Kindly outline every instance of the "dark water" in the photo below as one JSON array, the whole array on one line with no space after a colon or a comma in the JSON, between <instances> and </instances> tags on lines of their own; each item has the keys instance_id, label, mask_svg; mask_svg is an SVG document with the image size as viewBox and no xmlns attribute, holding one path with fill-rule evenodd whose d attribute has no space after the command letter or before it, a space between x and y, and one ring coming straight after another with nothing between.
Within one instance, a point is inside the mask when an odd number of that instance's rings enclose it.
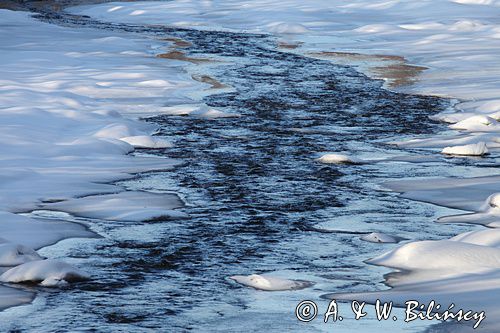
<instances>
[{"instance_id":1,"label":"dark water","mask_svg":"<svg viewBox=\"0 0 500 333\"><path fill-rule=\"evenodd\" d=\"M188 331L317 331L323 327L299 325L293 316L294 306L303 298L318 300L327 292L368 290L383 288L381 274L385 270L367 266L362 261L391 247L359 241L360 232L384 231L412 239L449 237L462 229L458 226L444 229L432 224L440 209L399 199L396 194L382 190L377 184L390 178L442 174L452 160L429 164L382 163L362 165L324 165L313 161L322 151L345 152L353 156L391 156L403 153L385 142L391 139L440 131L444 126L430 121L428 116L449 107L449 100L393 93L382 89L380 81L371 80L351 68L276 50L274 39L266 36L102 23L83 18L46 13L42 18L58 24L85 26L151 35L179 37L193 44L186 51L198 57L225 57L225 64L210 68L210 75L235 90L205 97L203 102L218 109L240 114L237 118L204 119L178 116L162 116L146 119L160 126L160 132L175 142L175 148L140 152L182 159L185 163L174 171L143 175L122 184L132 189L178 192L189 204L184 210L192 217L185 220L130 224L85 220L105 238L94 240L66 240L46 252L63 253L93 273L95 280L60 291L39 290L40 296L33 305L8 310L3 314L1 327L7 330L30 331L93 331L97 332ZM307 279L316 283L313 288L295 292L260 292L237 285L226 278L231 275L272 272L284 277ZM385 330L379 323L368 320L362 331L375 332ZM346 322L337 331L359 328L360 323ZM405 330L393 324L391 331Z\"/></svg>"}]
</instances>

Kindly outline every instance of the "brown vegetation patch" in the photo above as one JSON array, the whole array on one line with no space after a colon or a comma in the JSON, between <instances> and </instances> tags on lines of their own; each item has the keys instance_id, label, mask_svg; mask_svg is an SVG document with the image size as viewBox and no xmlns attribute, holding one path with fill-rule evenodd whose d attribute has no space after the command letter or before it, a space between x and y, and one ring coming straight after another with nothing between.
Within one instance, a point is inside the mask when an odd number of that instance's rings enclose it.
<instances>
[{"instance_id":1,"label":"brown vegetation patch","mask_svg":"<svg viewBox=\"0 0 500 333\"><path fill-rule=\"evenodd\" d=\"M160 40L171 42L173 43L175 47L180 48L187 48L192 46L193 45L189 42L179 38L171 37L167 37L169 38L163 38Z\"/></svg>"},{"instance_id":2,"label":"brown vegetation patch","mask_svg":"<svg viewBox=\"0 0 500 333\"><path fill-rule=\"evenodd\" d=\"M324 52L311 52L306 54L310 56L328 60L338 64L354 66L359 68L363 72L368 75L378 79L385 79L388 87L395 88L411 85L417 81L419 76L428 67L419 66L408 64L405 58L401 56L392 55L370 54L363 54L351 52L346 52L326 51Z\"/></svg>"},{"instance_id":3,"label":"brown vegetation patch","mask_svg":"<svg viewBox=\"0 0 500 333\"><path fill-rule=\"evenodd\" d=\"M193 63L203 63L212 62L212 60L204 58L195 58L186 56L183 52L179 51L171 51L166 53L158 54L157 57L167 59L177 60L190 62Z\"/></svg>"},{"instance_id":4,"label":"brown vegetation patch","mask_svg":"<svg viewBox=\"0 0 500 333\"><path fill-rule=\"evenodd\" d=\"M192 75L192 78L197 81L200 82L206 83L211 85L210 89L218 89L227 88L228 86L211 77L207 75L202 75L198 76L196 75Z\"/></svg>"},{"instance_id":5,"label":"brown vegetation patch","mask_svg":"<svg viewBox=\"0 0 500 333\"><path fill-rule=\"evenodd\" d=\"M281 41L277 43L278 48L287 49L296 49L302 45L304 43L300 42L294 43L289 43Z\"/></svg>"}]
</instances>

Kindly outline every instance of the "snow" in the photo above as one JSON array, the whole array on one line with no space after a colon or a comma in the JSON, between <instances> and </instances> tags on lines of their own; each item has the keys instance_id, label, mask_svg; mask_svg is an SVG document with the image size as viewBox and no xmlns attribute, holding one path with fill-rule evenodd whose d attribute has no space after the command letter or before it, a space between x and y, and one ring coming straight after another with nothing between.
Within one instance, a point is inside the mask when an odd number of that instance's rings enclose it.
<instances>
[{"instance_id":1,"label":"snow","mask_svg":"<svg viewBox=\"0 0 500 333\"><path fill-rule=\"evenodd\" d=\"M218 118L226 118L239 117L240 115L236 113L232 113L226 112L209 107L205 104L182 104L174 106L161 108L160 113L167 115L184 116L191 116L201 118L215 119Z\"/></svg>"},{"instance_id":2,"label":"snow","mask_svg":"<svg viewBox=\"0 0 500 333\"><path fill-rule=\"evenodd\" d=\"M440 135L393 143L406 148L439 149L444 154L468 156L482 156L489 153L489 159L495 159L500 148L499 132L500 104L500 63L497 58L500 51L500 23L498 19L500 2L493 0L374 0L335 1L319 0L304 1L292 0L277 1L259 0L248 2L239 0L211 1L178 0L166 2L111 3L94 6L75 7L70 11L106 21L158 24L206 29L239 31L276 34L281 41L300 47L289 51L329 60L336 63L353 65L368 75L384 79L386 87L406 92L454 97L458 101L452 108L432 118L449 124L450 131ZM393 268L399 271L389 276L386 282L394 289L372 292L331 294L331 298L374 302L379 299L401 305L407 300L416 299L424 303L434 300L446 307L453 302L457 308L487 311L486 331L496 332L500 331L498 297L500 290L500 256L497 229L470 232L447 240L409 242L367 262ZM386 183L385 187L402 193L402 197L473 212L440 218L440 222L453 222L482 224L492 228L500 228L500 216L498 209L500 178L493 170L488 176L465 178L400 180ZM290 287L292 283L288 280L273 283L268 276L252 275L232 277L239 283L259 289L272 289L282 285ZM360 163L347 155L327 154L316 160L323 163ZM391 66L405 67L404 75L392 70ZM376 240L380 238L366 235L366 238Z\"/></svg>"},{"instance_id":3,"label":"snow","mask_svg":"<svg viewBox=\"0 0 500 333\"><path fill-rule=\"evenodd\" d=\"M236 115L213 109L190 100L187 92L204 88L183 75L179 66L162 60L161 67L153 55L162 48L160 41L144 41L121 37L117 32L80 31L51 26L31 20L27 14L1 11L0 33L3 37L0 47L0 139L3 145L0 154L0 234L11 243L37 248L59 238L50 227L50 222L41 226L41 240L33 236L38 232L3 222L19 216L12 213L33 210L41 205L46 209L59 209L89 217L115 220L144 219L175 211L147 201L142 194L138 197L145 210L125 196L121 187L104 183L127 177L130 173L165 169L177 165L173 160L135 157L128 155L134 148L167 144L150 137L155 129L130 117L143 117L145 108L151 114L189 115L212 118ZM444 148L444 152L479 155L500 148L498 119L500 114L499 80L500 24L497 19L500 2L492 0L424 0L420 1L314 0L305 2L296 0L243 2L239 0L207 1L184 0L163 2L110 3L72 8L71 12L107 21L174 25L183 27L272 33L302 47L292 52L321 53L334 51L369 54L358 66L361 71L386 80L386 86L408 92L456 97L459 101L454 108L434 117L450 124L451 133L397 144L403 147L422 148ZM432 299L444 304L455 303L457 308L485 310L489 318L499 318L498 295L500 288L500 258L495 231L458 235L450 240L411 242L372 259L370 263L407 271L388 280L394 289L369 293L335 294L336 298L374 301L378 298L399 303L415 298L427 303ZM462 179L425 179L391 182L386 187L403 193L403 197L474 212L441 219L441 222L467 222L499 227L497 192L500 184L500 176L493 176ZM10 281L36 280L52 286L79 274L73 268L45 261L28 262L7 271ZM262 290L289 290L311 285L304 282L254 274L231 277L239 283ZM403 84L396 85L389 68L396 61L383 56L395 55L399 64L418 65L411 77L399 78ZM321 157L327 163L358 163L347 155L332 154ZM109 209L98 204L106 192L110 203L116 199L119 204ZM166 106L158 101L168 97L176 106ZM0 288L0 300L9 290ZM373 70L384 62L385 70ZM59 203L46 203L55 200L65 200Z\"/></svg>"},{"instance_id":4,"label":"snow","mask_svg":"<svg viewBox=\"0 0 500 333\"><path fill-rule=\"evenodd\" d=\"M31 261L44 259L36 251L28 247L23 245L10 242L0 239L0 266L13 266L22 264Z\"/></svg>"},{"instance_id":5,"label":"snow","mask_svg":"<svg viewBox=\"0 0 500 333\"><path fill-rule=\"evenodd\" d=\"M317 161L321 163L328 164L357 164L361 163L361 160L347 156L347 155L332 153L327 153L318 158Z\"/></svg>"},{"instance_id":6,"label":"snow","mask_svg":"<svg viewBox=\"0 0 500 333\"><path fill-rule=\"evenodd\" d=\"M123 137L119 139L128 143L136 148L169 148L173 146L170 142L165 139L157 137L147 136L142 135L140 136L133 136Z\"/></svg>"},{"instance_id":7,"label":"snow","mask_svg":"<svg viewBox=\"0 0 500 333\"><path fill-rule=\"evenodd\" d=\"M185 213L174 211L174 209L183 207L185 205L176 194L161 194L137 191L128 191L115 194L98 195L72 199L61 202L44 204L41 208L48 210L64 211L78 216L105 220L120 221L145 221L162 218L181 218L186 217Z\"/></svg>"},{"instance_id":8,"label":"snow","mask_svg":"<svg viewBox=\"0 0 500 333\"><path fill-rule=\"evenodd\" d=\"M88 275L71 265L59 260L41 260L28 262L10 269L0 275L0 281L10 283L33 282L37 282L44 286L48 286L52 287L65 285L69 282L83 281L89 279Z\"/></svg>"},{"instance_id":9,"label":"snow","mask_svg":"<svg viewBox=\"0 0 500 333\"><path fill-rule=\"evenodd\" d=\"M246 2L240 0L212 1L179 0L166 2L109 3L98 5L73 7L70 11L75 14L86 15L104 21L149 24L159 24L213 30L224 30L274 34L280 36L290 44L302 45L292 52L306 53L336 62L343 62L339 53L368 55L361 61L349 61L366 74L384 79L392 88L415 93L451 96L462 100L455 106L465 116L476 117L463 123L466 119L450 115L441 115L455 124L450 127L470 132L483 131L498 133L499 129L496 119L500 106L499 85L500 65L496 57L500 50L500 44L495 42L500 38L500 24L497 20L499 7L497 1L475 0L427 0L419 1L397 0L390 1L342 0L313 0L305 2L296 0L275 1L261 0ZM398 77L396 72L390 70L391 65L408 66L406 73L413 73L408 77ZM325 52L338 52L334 57L325 56ZM392 83L403 82L400 86ZM483 123L486 118L490 124Z\"/></svg>"},{"instance_id":10,"label":"snow","mask_svg":"<svg viewBox=\"0 0 500 333\"><path fill-rule=\"evenodd\" d=\"M308 281L298 280L292 280L276 277L260 275L256 274L246 276L242 275L237 275L229 277L231 279L235 281L240 284L254 288L259 290L270 291L297 290L306 288L312 286L312 283Z\"/></svg>"},{"instance_id":11,"label":"snow","mask_svg":"<svg viewBox=\"0 0 500 333\"><path fill-rule=\"evenodd\" d=\"M361 236L360 239L368 242L377 243L398 243L401 239L400 237L396 237L386 234L378 232L374 232Z\"/></svg>"},{"instance_id":12,"label":"snow","mask_svg":"<svg viewBox=\"0 0 500 333\"><path fill-rule=\"evenodd\" d=\"M485 142L480 142L478 143L460 146L445 147L442 151L443 154L454 155L480 156L487 154L489 152Z\"/></svg>"},{"instance_id":13,"label":"snow","mask_svg":"<svg viewBox=\"0 0 500 333\"><path fill-rule=\"evenodd\" d=\"M206 86L195 81L179 65L155 58L156 46L167 49L170 43L154 39L149 40L115 32L90 29L75 29L47 24L31 18L29 13L0 10L0 32L2 39L0 46L0 197L0 266L15 266L3 274L1 280L5 282L40 281L46 286L60 285L72 280L85 277L84 273L60 261L45 260L34 251L69 237L96 237L86 226L57 219L27 217L19 214L41 209L62 210L88 217L122 221L140 221L158 218L183 218L185 214L174 209L183 206L177 196L170 194L125 192L125 188L111 183L132 178L137 173L172 169L182 161L159 157L133 155L135 148L169 148L172 144L164 138L155 135L156 127L139 119L160 113L166 105L197 103L190 96L193 91L201 90ZM31 301L34 294L1 286L0 291L0 309Z\"/></svg>"}]
</instances>

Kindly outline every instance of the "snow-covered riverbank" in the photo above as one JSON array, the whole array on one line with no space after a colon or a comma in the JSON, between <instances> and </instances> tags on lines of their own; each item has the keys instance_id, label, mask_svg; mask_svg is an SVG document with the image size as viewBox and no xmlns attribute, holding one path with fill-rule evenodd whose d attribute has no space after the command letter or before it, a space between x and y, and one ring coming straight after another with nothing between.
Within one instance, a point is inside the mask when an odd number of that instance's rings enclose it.
<instances>
[{"instance_id":1,"label":"snow-covered riverbank","mask_svg":"<svg viewBox=\"0 0 500 333\"><path fill-rule=\"evenodd\" d=\"M0 31L2 38L0 49L0 168L0 253L2 273L15 265L26 264L0 276L2 282L32 281L56 284L84 274L84 264L78 269L57 262L29 263L43 259L34 250L70 237L92 237L96 235L81 225L54 219L29 218L18 214L38 210L64 210L79 216L116 221L137 221L166 217L172 218L183 217L182 212L172 210L183 206L181 201L174 194L164 195L142 192L125 192L123 187L108 184L117 180L131 178L134 173L172 169L179 161L156 157L143 157L131 155L136 147L161 148L171 146L167 139L151 135L155 130L154 126L135 119L139 116L161 113L166 95L172 103L189 101L188 92L206 86L193 80L174 61L162 62L154 58L152 47L167 47L170 42L139 39L124 38L118 34L88 29L70 29L43 23L30 17L31 13L0 10ZM26 291L0 287L0 308L31 301L33 294ZM74 198L96 194L110 194L79 199Z\"/></svg>"},{"instance_id":2,"label":"snow-covered riverbank","mask_svg":"<svg viewBox=\"0 0 500 333\"><path fill-rule=\"evenodd\" d=\"M434 118L449 123L451 131L440 136L395 142L402 147L430 149L439 154L484 156L490 161L496 161L499 149L500 67L497 57L500 47L499 37L500 27L497 19L500 9L498 1L453 1L309 1L305 3L294 0L278 2L261 0L249 3L238 1L175 1L164 3L148 2L130 4L116 3L89 7L77 7L71 11L107 21L172 25L205 29L223 29L277 34L281 36L284 46L300 53L344 63L354 60L361 70L376 77L386 78L390 87L405 91L454 97L461 101L453 109ZM392 276L388 283L395 287L391 291L366 294L333 295L337 297L373 300L382 298L400 303L408 299L420 298L421 303L429 303L430 297L442 304L455 303L455 307L467 310L485 311L488 319L481 325L491 331L498 331L498 302L500 262L498 256L497 231L492 229L447 240L406 244L370 262L374 264L412 272L408 275ZM475 212L471 215L442 219L448 222L482 223L495 228L498 224L498 202L493 195L500 187L497 173L486 177L465 179L401 181L388 184L389 188L401 192L408 198ZM364 53L371 56L363 57L356 53ZM390 84L398 80L404 84Z\"/></svg>"}]
</instances>

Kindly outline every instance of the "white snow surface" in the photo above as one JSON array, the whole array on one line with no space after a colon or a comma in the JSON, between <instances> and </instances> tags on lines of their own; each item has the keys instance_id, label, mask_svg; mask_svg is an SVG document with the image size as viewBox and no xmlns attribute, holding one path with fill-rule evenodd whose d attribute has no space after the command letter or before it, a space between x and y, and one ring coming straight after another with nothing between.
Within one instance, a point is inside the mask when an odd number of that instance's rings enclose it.
<instances>
[{"instance_id":1,"label":"white snow surface","mask_svg":"<svg viewBox=\"0 0 500 333\"><path fill-rule=\"evenodd\" d=\"M38 282L44 286L57 286L64 285L70 282L80 281L89 279L90 276L69 264L59 260L52 259L50 260L38 260L25 263L10 269L3 273L0 277L1 282L15 283L26 282Z\"/></svg>"},{"instance_id":2,"label":"white snow surface","mask_svg":"<svg viewBox=\"0 0 500 333\"><path fill-rule=\"evenodd\" d=\"M297 0L274 1L268 0L243 1L239 0L176 0L165 2L148 1L129 3L112 2L99 5L79 6L69 9L72 13L90 16L104 21L149 24L156 24L212 30L225 30L276 34L288 43L302 45L296 52L352 52L371 55L393 55L405 57L409 64L415 64L428 68L418 74L414 84L397 88L411 92L455 97L464 101L455 106L461 113L439 115L435 117L455 124L450 127L472 132L499 132L500 100L499 86L500 66L496 55L500 53L500 22L496 19L500 13L500 6L497 1L449 0L330 0L311 0L306 2ZM357 66L370 76L370 62L377 61L373 59L364 61ZM390 80L390 74L378 73L378 77Z\"/></svg>"},{"instance_id":3,"label":"white snow surface","mask_svg":"<svg viewBox=\"0 0 500 333\"><path fill-rule=\"evenodd\" d=\"M179 206L174 195L144 194L140 206L130 204L133 199L121 186L109 184L114 181L131 178L136 173L174 168L180 162L166 158L129 155L136 148L168 148L172 144L164 138L152 135L156 130L155 126L136 119L161 113L167 99L172 103L195 103L190 97L191 92L202 89L206 86L195 81L179 66L155 57L156 47L168 49L170 43L154 39L149 40L115 32L61 27L41 22L32 18L30 13L0 10L0 118L0 238L0 266L16 266L3 274L1 280L6 282L41 281L43 285L58 285L86 275L61 261L42 260L35 250L66 238L96 236L84 226L60 220L31 218L19 214L59 203L59 209L77 213L94 208L94 214L81 214L90 217L120 220L142 220L167 216L177 218L185 215L173 209ZM32 300L34 294L0 286L0 309ZM116 205L107 207L98 205L98 197L109 204L112 197L100 196L104 194L116 195ZM153 203L144 204L145 199L152 199Z\"/></svg>"},{"instance_id":4,"label":"white snow surface","mask_svg":"<svg viewBox=\"0 0 500 333\"><path fill-rule=\"evenodd\" d=\"M274 33L287 43L301 46L292 52L309 53L332 52L351 52L372 55L390 55L403 56L409 64L423 66L413 79L414 84L394 88L409 92L453 97L460 100L453 108L432 118L450 123L451 133L396 143L402 147L421 148L439 148L445 154L482 156L489 152L485 159L497 158L496 154L500 149L500 63L497 58L500 53L500 2L492 0L340 0L282 1L256 0L251 2L238 0L219 1L176 0L165 2L109 3L96 6L73 7L72 12L107 21L158 24L207 29ZM406 300L415 299L428 304L432 299L446 307L453 302L456 309L486 311L487 320L482 326L485 332L500 332L500 308L498 298L500 291L500 255L498 248L498 233L493 229L459 235L449 240L411 242L368 261L373 264L394 268L402 271L388 278L387 282L393 289L368 293L333 294L332 298L349 300L392 301L402 305ZM500 176L494 175L462 179L421 179L387 183L387 187L403 193L403 197L474 212L448 218L447 222L463 222L483 224L493 228L500 227L500 217L497 211ZM232 277L239 283L261 289L273 286L268 279L258 275ZM335 155L330 160L326 155L323 162L348 162L350 157ZM370 57L358 68L370 75ZM389 82L390 75L386 73L379 74Z\"/></svg>"},{"instance_id":5,"label":"white snow surface","mask_svg":"<svg viewBox=\"0 0 500 333\"><path fill-rule=\"evenodd\" d=\"M43 208L49 210L65 211L78 216L116 221L145 221L165 217L172 218L187 217L181 212L174 211L173 209L185 206L176 194L161 194L137 191L128 191L115 194L98 195L72 199L62 202L45 204Z\"/></svg>"},{"instance_id":6,"label":"white snow surface","mask_svg":"<svg viewBox=\"0 0 500 333\"><path fill-rule=\"evenodd\" d=\"M489 153L488 149L485 142L480 142L478 143L460 146L457 146L445 147L442 151L443 154L454 155L477 156L481 156Z\"/></svg>"}]
</instances>

